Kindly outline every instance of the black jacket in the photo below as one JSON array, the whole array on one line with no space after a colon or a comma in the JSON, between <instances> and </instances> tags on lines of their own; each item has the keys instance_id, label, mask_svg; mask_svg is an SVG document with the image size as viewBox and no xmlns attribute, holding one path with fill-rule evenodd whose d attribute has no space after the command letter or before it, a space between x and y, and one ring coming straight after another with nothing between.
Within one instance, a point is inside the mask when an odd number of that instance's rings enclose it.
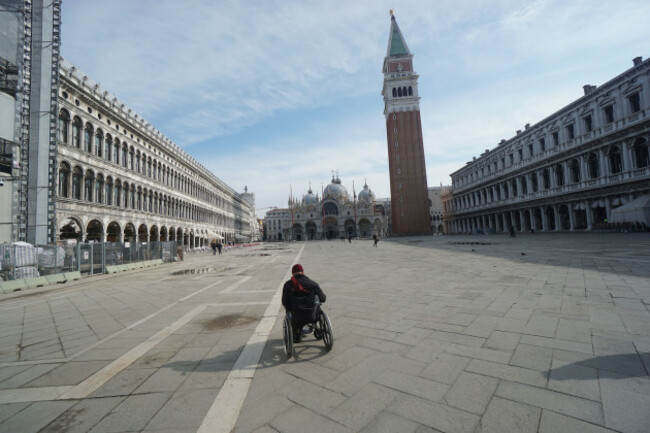
<instances>
[{"instance_id":1,"label":"black jacket","mask_svg":"<svg viewBox=\"0 0 650 433\"><path fill-rule=\"evenodd\" d=\"M290 279L285 283L283 288L282 303L285 308L289 311L291 311L291 300L293 296L311 296L318 295L321 303L326 302L326 296L318 284L306 276L300 274L295 277L305 290L307 290L307 293L294 291L292 280Z\"/></svg>"}]
</instances>

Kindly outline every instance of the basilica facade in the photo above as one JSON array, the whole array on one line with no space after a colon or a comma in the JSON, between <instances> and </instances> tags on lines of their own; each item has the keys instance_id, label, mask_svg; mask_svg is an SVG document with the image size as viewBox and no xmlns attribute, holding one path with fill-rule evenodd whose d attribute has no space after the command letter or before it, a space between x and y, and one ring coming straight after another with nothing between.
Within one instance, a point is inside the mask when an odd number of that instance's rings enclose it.
<instances>
[{"instance_id":1,"label":"basilica facade","mask_svg":"<svg viewBox=\"0 0 650 433\"><path fill-rule=\"evenodd\" d=\"M357 195L355 189L350 195L337 173L323 190L320 196L309 187L308 191L300 199L290 198L287 208L268 210L264 222L267 241L335 239L349 236L365 238L369 238L376 234L381 237L389 235L389 228L390 200L378 200L368 185L364 184L363 188Z\"/></svg>"}]
</instances>

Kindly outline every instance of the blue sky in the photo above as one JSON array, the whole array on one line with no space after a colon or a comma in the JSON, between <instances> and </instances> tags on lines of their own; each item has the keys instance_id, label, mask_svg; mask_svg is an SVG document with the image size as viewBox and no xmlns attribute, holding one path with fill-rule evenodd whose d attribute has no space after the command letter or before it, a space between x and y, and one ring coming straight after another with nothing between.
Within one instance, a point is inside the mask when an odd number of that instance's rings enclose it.
<instances>
[{"instance_id":1,"label":"blue sky","mask_svg":"<svg viewBox=\"0 0 650 433\"><path fill-rule=\"evenodd\" d=\"M255 192L260 217L268 206L286 207L290 184L296 197L306 192L310 181L316 193L330 181L334 169L350 191L353 179L358 192L366 181L379 198L389 195L381 68L387 47L391 7L412 53L419 82L428 185L450 184L449 174L528 123L534 124L581 96L585 84L600 85L632 66L632 57L650 55L649 1L645 0L489 0L383 1L379 0L331 1L89 0L64 0L62 8L62 55L136 112L236 190Z\"/></svg>"}]
</instances>

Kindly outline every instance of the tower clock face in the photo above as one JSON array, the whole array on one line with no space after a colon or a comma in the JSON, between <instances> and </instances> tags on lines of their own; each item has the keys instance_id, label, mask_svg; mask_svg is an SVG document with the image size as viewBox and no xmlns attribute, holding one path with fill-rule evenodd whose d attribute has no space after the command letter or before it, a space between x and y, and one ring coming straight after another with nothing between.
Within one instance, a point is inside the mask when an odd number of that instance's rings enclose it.
<instances>
[{"instance_id":1,"label":"tower clock face","mask_svg":"<svg viewBox=\"0 0 650 433\"><path fill-rule=\"evenodd\" d=\"M400 72L402 72L404 69L404 65L401 63L400 62L397 66L397 70Z\"/></svg>"}]
</instances>

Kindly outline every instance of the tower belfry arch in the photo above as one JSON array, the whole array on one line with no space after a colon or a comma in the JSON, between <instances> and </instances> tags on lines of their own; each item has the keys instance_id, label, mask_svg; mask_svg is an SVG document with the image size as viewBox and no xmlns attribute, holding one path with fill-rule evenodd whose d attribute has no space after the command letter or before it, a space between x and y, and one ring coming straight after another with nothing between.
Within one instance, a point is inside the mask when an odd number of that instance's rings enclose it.
<instances>
[{"instance_id":1,"label":"tower belfry arch","mask_svg":"<svg viewBox=\"0 0 650 433\"><path fill-rule=\"evenodd\" d=\"M428 200L427 181L419 103L420 99L418 92L418 76L413 69L413 56L408 47L391 9L391 24L387 51L383 66L384 80L382 92L385 105L384 112L386 123L390 177L392 221L392 231L394 235L419 235L431 233Z\"/></svg>"}]
</instances>

